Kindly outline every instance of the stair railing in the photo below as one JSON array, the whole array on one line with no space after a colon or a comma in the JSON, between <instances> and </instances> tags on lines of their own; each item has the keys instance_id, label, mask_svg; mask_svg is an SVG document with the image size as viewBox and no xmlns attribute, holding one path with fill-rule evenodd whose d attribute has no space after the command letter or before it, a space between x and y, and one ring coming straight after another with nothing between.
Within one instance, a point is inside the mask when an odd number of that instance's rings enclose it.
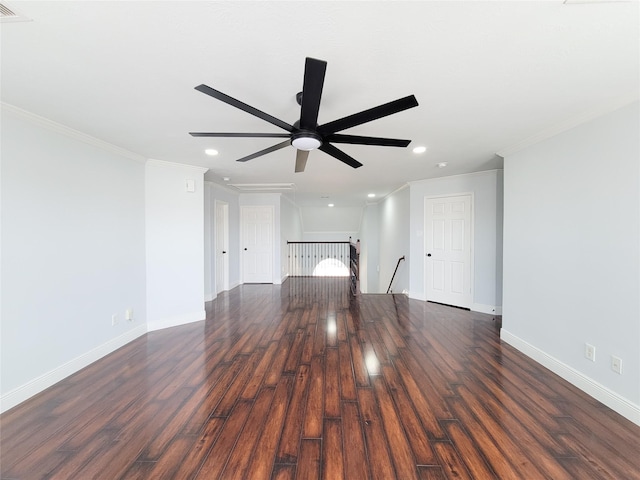
<instances>
[{"instance_id":1,"label":"stair railing","mask_svg":"<svg viewBox=\"0 0 640 480\"><path fill-rule=\"evenodd\" d=\"M393 275L386 293L389 294L391 291L391 287L396 274L401 261L405 260L405 256L403 256L399 258L394 271Z\"/></svg>"}]
</instances>

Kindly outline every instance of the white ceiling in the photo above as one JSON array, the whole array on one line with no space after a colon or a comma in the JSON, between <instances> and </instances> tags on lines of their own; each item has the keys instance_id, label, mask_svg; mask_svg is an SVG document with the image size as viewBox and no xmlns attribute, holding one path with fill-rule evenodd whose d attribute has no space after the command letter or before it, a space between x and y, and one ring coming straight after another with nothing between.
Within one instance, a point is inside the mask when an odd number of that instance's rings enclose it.
<instances>
[{"instance_id":1,"label":"white ceiling","mask_svg":"<svg viewBox=\"0 0 640 480\"><path fill-rule=\"evenodd\" d=\"M1 89L2 101L146 157L208 167L207 179L221 183L226 175L232 183L295 183L294 199L301 205L320 205L332 201L336 206L363 205L369 191L383 197L409 181L502 167L497 153L547 130L639 98L640 35L638 2L565 3L561 1L511 2L288 1L236 2L179 1L47 2L9 0L3 3L33 20L28 22L2 23ZM305 173L294 174L295 152L292 146L242 164L234 160L278 143L283 139L207 139L190 137L188 131L284 132L274 126L194 90L195 86L204 83L291 124L300 116L295 94L301 90L305 56L326 60L328 64L318 123L322 124L414 93L420 106L343 132L362 135L412 139L410 148L338 145L365 166L355 170L319 151L311 152ZM416 144L429 147L423 156L411 153ZM216 158L204 155L204 148L216 148L220 153ZM437 169L437 162L448 162L448 168Z\"/></svg>"}]
</instances>

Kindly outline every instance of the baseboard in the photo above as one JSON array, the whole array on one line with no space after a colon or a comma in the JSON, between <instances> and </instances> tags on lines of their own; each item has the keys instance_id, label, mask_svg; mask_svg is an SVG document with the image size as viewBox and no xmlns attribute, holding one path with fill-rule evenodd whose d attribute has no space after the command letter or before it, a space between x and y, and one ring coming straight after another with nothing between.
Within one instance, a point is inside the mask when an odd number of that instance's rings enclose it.
<instances>
[{"instance_id":1,"label":"baseboard","mask_svg":"<svg viewBox=\"0 0 640 480\"><path fill-rule=\"evenodd\" d=\"M140 325L112 339L97 347L22 385L1 396L0 397L0 414L14 407L20 403L37 394L94 362L141 336L147 332L146 325Z\"/></svg>"},{"instance_id":2,"label":"baseboard","mask_svg":"<svg viewBox=\"0 0 640 480\"><path fill-rule=\"evenodd\" d=\"M470 309L473 311L493 315L502 315L502 307L500 306L487 305L481 304L473 303Z\"/></svg>"},{"instance_id":3,"label":"baseboard","mask_svg":"<svg viewBox=\"0 0 640 480\"><path fill-rule=\"evenodd\" d=\"M635 404L588 377L571 367L563 363L534 346L507 331L503 327L500 334L501 339L518 350L558 375L562 378L634 423L640 426L640 406Z\"/></svg>"},{"instance_id":4,"label":"baseboard","mask_svg":"<svg viewBox=\"0 0 640 480\"><path fill-rule=\"evenodd\" d=\"M206 313L204 309L196 312L161 319L154 321L148 321L147 326L147 331L154 331L204 320L206 319Z\"/></svg>"},{"instance_id":5,"label":"baseboard","mask_svg":"<svg viewBox=\"0 0 640 480\"><path fill-rule=\"evenodd\" d=\"M412 292L408 292L408 295L410 299L413 299L421 301L427 301L426 296L423 295L425 294L416 294Z\"/></svg>"}]
</instances>

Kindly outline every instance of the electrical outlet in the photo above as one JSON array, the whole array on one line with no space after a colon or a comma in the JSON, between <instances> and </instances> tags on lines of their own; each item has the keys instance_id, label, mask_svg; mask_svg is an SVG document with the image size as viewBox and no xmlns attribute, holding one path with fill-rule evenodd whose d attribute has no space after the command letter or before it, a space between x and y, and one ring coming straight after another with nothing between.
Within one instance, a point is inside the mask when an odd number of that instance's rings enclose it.
<instances>
[{"instance_id":1,"label":"electrical outlet","mask_svg":"<svg viewBox=\"0 0 640 480\"><path fill-rule=\"evenodd\" d=\"M128 308L125 312L125 319L129 322L133 322L133 310L132 308Z\"/></svg>"},{"instance_id":2,"label":"electrical outlet","mask_svg":"<svg viewBox=\"0 0 640 480\"><path fill-rule=\"evenodd\" d=\"M615 372L619 374L622 374L622 359L613 355L611 357L611 369Z\"/></svg>"},{"instance_id":3,"label":"electrical outlet","mask_svg":"<svg viewBox=\"0 0 640 480\"><path fill-rule=\"evenodd\" d=\"M112 326L116 326L119 322L119 319L117 314L113 314L112 317Z\"/></svg>"},{"instance_id":4,"label":"electrical outlet","mask_svg":"<svg viewBox=\"0 0 640 480\"><path fill-rule=\"evenodd\" d=\"M595 362L595 346L591 345L592 344L585 343L585 353L584 353L586 358L594 362Z\"/></svg>"}]
</instances>

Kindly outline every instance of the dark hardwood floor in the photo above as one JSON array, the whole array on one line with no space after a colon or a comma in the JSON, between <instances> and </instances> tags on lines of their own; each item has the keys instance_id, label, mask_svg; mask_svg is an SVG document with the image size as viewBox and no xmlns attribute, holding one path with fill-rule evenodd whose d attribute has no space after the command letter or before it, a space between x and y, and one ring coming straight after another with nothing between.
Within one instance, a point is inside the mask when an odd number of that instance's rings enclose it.
<instances>
[{"instance_id":1,"label":"dark hardwood floor","mask_svg":"<svg viewBox=\"0 0 640 480\"><path fill-rule=\"evenodd\" d=\"M245 285L221 295L209 305L206 321L147 334L1 416L1 479L216 479L448 479L640 479L640 429L500 341L497 320L491 316L389 295L349 296L348 279L292 278L281 286Z\"/></svg>"}]
</instances>

